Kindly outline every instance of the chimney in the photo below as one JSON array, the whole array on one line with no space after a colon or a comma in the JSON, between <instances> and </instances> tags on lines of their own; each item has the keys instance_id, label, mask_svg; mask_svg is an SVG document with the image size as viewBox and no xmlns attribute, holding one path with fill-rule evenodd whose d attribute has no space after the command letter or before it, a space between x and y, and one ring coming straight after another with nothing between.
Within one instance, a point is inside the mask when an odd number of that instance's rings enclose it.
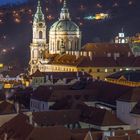
<instances>
[{"instance_id":1,"label":"chimney","mask_svg":"<svg viewBox=\"0 0 140 140\"><path fill-rule=\"evenodd\" d=\"M136 132L139 136L140 134L140 129L137 129Z\"/></svg>"},{"instance_id":2,"label":"chimney","mask_svg":"<svg viewBox=\"0 0 140 140\"><path fill-rule=\"evenodd\" d=\"M91 51L89 51L89 57L92 62L92 59L93 55Z\"/></svg>"},{"instance_id":3,"label":"chimney","mask_svg":"<svg viewBox=\"0 0 140 140\"><path fill-rule=\"evenodd\" d=\"M29 124L32 125L33 125L33 118L32 113L29 117Z\"/></svg>"},{"instance_id":4,"label":"chimney","mask_svg":"<svg viewBox=\"0 0 140 140\"><path fill-rule=\"evenodd\" d=\"M17 114L18 114L20 110L19 103L17 102L15 102L15 109Z\"/></svg>"},{"instance_id":5,"label":"chimney","mask_svg":"<svg viewBox=\"0 0 140 140\"><path fill-rule=\"evenodd\" d=\"M76 74L78 80L79 77L79 73L78 70Z\"/></svg>"},{"instance_id":6,"label":"chimney","mask_svg":"<svg viewBox=\"0 0 140 140\"><path fill-rule=\"evenodd\" d=\"M115 130L113 129L112 129L110 134L112 134L110 135L114 137L115 135Z\"/></svg>"},{"instance_id":7,"label":"chimney","mask_svg":"<svg viewBox=\"0 0 140 140\"><path fill-rule=\"evenodd\" d=\"M34 127L37 127L37 123L34 123Z\"/></svg>"},{"instance_id":8,"label":"chimney","mask_svg":"<svg viewBox=\"0 0 140 140\"><path fill-rule=\"evenodd\" d=\"M77 51L75 55L76 55L76 59L80 58L79 57L79 51Z\"/></svg>"},{"instance_id":9,"label":"chimney","mask_svg":"<svg viewBox=\"0 0 140 140\"><path fill-rule=\"evenodd\" d=\"M8 140L8 134L6 133L4 133L4 140Z\"/></svg>"},{"instance_id":10,"label":"chimney","mask_svg":"<svg viewBox=\"0 0 140 140\"><path fill-rule=\"evenodd\" d=\"M132 56L131 55L130 51L129 53L128 51L128 57Z\"/></svg>"}]
</instances>

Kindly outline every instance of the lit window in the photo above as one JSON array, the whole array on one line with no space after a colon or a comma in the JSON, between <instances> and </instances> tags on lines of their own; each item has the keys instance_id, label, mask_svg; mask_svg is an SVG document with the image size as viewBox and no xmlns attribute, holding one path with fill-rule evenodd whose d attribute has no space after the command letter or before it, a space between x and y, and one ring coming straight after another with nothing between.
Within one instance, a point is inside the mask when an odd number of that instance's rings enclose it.
<instances>
[{"instance_id":1,"label":"lit window","mask_svg":"<svg viewBox=\"0 0 140 140\"><path fill-rule=\"evenodd\" d=\"M39 33L39 39L42 39L43 38L43 34L41 30Z\"/></svg>"},{"instance_id":2,"label":"lit window","mask_svg":"<svg viewBox=\"0 0 140 140\"><path fill-rule=\"evenodd\" d=\"M105 69L106 74L108 71L108 69Z\"/></svg>"}]
</instances>

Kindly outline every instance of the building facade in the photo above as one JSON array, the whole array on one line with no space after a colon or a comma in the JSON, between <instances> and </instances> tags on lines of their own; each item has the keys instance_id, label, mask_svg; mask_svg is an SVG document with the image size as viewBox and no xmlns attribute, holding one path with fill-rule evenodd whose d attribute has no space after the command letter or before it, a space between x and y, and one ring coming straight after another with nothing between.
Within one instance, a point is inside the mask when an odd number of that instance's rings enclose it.
<instances>
[{"instance_id":1,"label":"building facade","mask_svg":"<svg viewBox=\"0 0 140 140\"><path fill-rule=\"evenodd\" d=\"M37 11L36 12L34 17L33 26L33 37L32 42L30 46L30 64L29 62L30 68L30 74L33 74L38 69L45 69L46 65L49 63L49 59L46 58L46 54L63 54L67 51L80 51L81 43L81 32L78 26L71 20L69 10L68 11L66 0L64 0L63 8L61 10L60 16L59 20L54 23L51 27L49 33L49 43L46 42L47 39L46 34L46 24L43 12L42 11L40 1L38 1Z\"/></svg>"}]
</instances>

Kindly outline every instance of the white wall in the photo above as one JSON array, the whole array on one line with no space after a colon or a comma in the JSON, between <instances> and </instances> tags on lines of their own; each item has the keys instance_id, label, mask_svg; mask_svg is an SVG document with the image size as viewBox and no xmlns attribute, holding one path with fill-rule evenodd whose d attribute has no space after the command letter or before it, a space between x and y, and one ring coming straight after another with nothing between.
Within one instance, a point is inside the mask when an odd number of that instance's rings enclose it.
<instances>
[{"instance_id":1,"label":"white wall","mask_svg":"<svg viewBox=\"0 0 140 140\"><path fill-rule=\"evenodd\" d=\"M136 105L136 102L131 102L117 101L117 117L124 122L131 125L131 128L134 129L140 128L140 116L138 115L133 115L130 113L135 105Z\"/></svg>"},{"instance_id":2,"label":"white wall","mask_svg":"<svg viewBox=\"0 0 140 140\"><path fill-rule=\"evenodd\" d=\"M43 111L47 111L49 109L48 102L38 101L40 100L31 99L30 102L30 111L36 112Z\"/></svg>"}]
</instances>

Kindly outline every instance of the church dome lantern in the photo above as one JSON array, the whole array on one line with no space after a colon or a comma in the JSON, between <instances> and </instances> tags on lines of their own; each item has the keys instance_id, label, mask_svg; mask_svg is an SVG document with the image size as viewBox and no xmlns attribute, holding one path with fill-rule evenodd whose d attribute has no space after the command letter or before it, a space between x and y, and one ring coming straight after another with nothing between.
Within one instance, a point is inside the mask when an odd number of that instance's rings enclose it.
<instances>
[{"instance_id":1,"label":"church dome lantern","mask_svg":"<svg viewBox=\"0 0 140 140\"><path fill-rule=\"evenodd\" d=\"M73 51L80 50L81 46L81 32L78 26L78 25L71 20L69 10L68 11L66 0L64 0L63 7L62 7L59 20L54 23L51 27L49 33L49 53L54 54L59 54L61 53L60 49L61 41L62 40L64 41L65 49L65 51Z\"/></svg>"}]
</instances>

